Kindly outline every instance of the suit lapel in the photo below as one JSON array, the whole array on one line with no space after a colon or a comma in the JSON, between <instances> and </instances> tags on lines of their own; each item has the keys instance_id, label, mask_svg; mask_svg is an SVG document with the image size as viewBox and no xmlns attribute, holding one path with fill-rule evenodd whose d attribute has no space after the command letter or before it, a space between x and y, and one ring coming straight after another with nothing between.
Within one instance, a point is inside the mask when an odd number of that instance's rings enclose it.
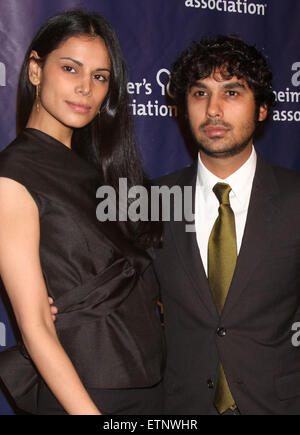
<instances>
[{"instance_id":1,"label":"suit lapel","mask_svg":"<svg viewBox=\"0 0 300 435\"><path fill-rule=\"evenodd\" d=\"M272 167L258 155L257 167L250 200L247 219L240 251L237 261L236 267L232 282L224 307L222 314L223 319L227 316L232 308L238 301L256 267L263 258L267 246L272 237L274 221L273 217L278 213L278 190L273 172Z\"/></svg>"},{"instance_id":2,"label":"suit lapel","mask_svg":"<svg viewBox=\"0 0 300 435\"><path fill-rule=\"evenodd\" d=\"M210 313L214 316L218 316L217 312L208 283L201 258L196 238L196 234L195 231L186 231L186 224L192 224L183 220L175 222L176 221L171 220L170 224L172 236L176 245L177 251L184 269L190 278L193 284L195 290ZM195 161L191 167L187 168L183 175L177 180L177 184L183 188L185 186L190 186L192 189L192 209L194 212L195 206L195 191L197 171L197 164Z\"/></svg>"}]
</instances>

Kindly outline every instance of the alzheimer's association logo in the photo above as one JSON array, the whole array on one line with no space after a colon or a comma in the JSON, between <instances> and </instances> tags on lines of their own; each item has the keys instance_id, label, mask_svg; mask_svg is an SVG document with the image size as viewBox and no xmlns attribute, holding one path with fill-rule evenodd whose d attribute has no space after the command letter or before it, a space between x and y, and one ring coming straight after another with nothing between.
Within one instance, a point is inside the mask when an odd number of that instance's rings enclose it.
<instances>
[{"instance_id":1,"label":"alzheimer's association logo","mask_svg":"<svg viewBox=\"0 0 300 435\"><path fill-rule=\"evenodd\" d=\"M298 61L291 64L291 84L293 88L291 90L290 85L284 89L274 91L275 97L276 97L277 107L273 112L273 121L300 122L300 110L299 112L300 94L299 90L300 84L300 62Z\"/></svg>"}]
</instances>

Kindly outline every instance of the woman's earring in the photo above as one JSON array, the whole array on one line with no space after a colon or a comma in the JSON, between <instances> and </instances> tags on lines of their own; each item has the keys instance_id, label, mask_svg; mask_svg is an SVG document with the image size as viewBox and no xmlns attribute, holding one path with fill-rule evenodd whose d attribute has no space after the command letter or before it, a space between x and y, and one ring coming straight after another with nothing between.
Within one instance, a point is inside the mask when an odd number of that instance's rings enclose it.
<instances>
[{"instance_id":1,"label":"woman's earring","mask_svg":"<svg viewBox=\"0 0 300 435\"><path fill-rule=\"evenodd\" d=\"M36 109L39 114L40 106L40 85L39 83L36 87Z\"/></svg>"}]
</instances>

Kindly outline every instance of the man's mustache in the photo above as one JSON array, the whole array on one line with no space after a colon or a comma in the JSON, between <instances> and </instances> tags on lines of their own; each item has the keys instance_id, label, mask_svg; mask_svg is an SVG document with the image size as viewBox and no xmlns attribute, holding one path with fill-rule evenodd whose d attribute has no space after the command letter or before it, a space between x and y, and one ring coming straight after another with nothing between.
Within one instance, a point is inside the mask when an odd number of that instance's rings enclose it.
<instances>
[{"instance_id":1,"label":"man's mustache","mask_svg":"<svg viewBox=\"0 0 300 435\"><path fill-rule=\"evenodd\" d=\"M219 119L211 119L209 120L208 120L204 123L200 125L201 130L202 129L205 128L209 126L219 126L224 127L228 129L232 129L232 125L223 121Z\"/></svg>"}]
</instances>

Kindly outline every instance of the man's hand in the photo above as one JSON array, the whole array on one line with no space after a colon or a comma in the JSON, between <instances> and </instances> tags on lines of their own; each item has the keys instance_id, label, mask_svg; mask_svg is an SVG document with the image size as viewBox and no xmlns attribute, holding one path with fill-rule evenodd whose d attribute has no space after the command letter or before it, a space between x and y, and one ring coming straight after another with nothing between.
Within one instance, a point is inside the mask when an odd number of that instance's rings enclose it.
<instances>
[{"instance_id":1,"label":"man's hand","mask_svg":"<svg viewBox=\"0 0 300 435\"><path fill-rule=\"evenodd\" d=\"M58 311L57 307L53 305L54 302L52 298L50 297L48 297L48 301L49 301L51 316L54 323L56 319L56 313L57 315Z\"/></svg>"}]
</instances>

